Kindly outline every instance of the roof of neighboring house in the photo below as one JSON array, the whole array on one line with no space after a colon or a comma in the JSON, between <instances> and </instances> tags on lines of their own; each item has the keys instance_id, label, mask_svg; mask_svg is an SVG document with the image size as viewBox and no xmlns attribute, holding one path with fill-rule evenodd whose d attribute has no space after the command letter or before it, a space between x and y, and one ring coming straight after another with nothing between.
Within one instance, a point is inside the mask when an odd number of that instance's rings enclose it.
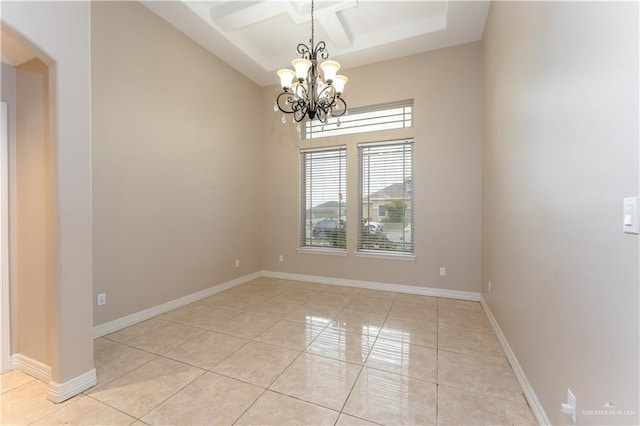
<instances>
[{"instance_id":1,"label":"roof of neighboring house","mask_svg":"<svg viewBox=\"0 0 640 426\"><path fill-rule=\"evenodd\" d=\"M371 193L369 197L364 197L371 199L401 199L406 196L405 189L405 183L398 182L390 185L380 190Z\"/></svg>"},{"instance_id":2,"label":"roof of neighboring house","mask_svg":"<svg viewBox=\"0 0 640 426\"><path fill-rule=\"evenodd\" d=\"M313 208L337 208L342 206L344 208L346 204L347 203L336 201L327 201L327 202L317 205Z\"/></svg>"}]
</instances>

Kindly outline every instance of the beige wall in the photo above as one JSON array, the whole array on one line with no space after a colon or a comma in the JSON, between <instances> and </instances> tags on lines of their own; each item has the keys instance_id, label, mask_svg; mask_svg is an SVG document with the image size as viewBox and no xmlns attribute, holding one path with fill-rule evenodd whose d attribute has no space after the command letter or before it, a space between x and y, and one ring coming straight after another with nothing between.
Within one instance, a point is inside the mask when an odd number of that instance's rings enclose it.
<instances>
[{"instance_id":1,"label":"beige wall","mask_svg":"<svg viewBox=\"0 0 640 426\"><path fill-rule=\"evenodd\" d=\"M49 397L56 400L69 396L56 386L84 374L85 386L89 384L93 367L91 259L91 245L90 96L90 59L89 4L85 2L2 2L2 30L10 31L14 38L22 42L49 66L50 112L50 136L54 146L55 168L55 217L51 218L55 223L57 256L53 272L55 284L47 301L53 312L51 321L47 326L51 328L50 356L52 375Z\"/></svg>"},{"instance_id":2,"label":"beige wall","mask_svg":"<svg viewBox=\"0 0 640 426\"><path fill-rule=\"evenodd\" d=\"M299 141L293 124L281 125L281 113L272 112L273 102L279 90L275 87L264 88L262 110L265 117L265 131L261 143L265 170L262 180L261 244L263 269L282 272L475 292L480 292L481 126L481 47L478 42L343 71L350 79L343 95L351 108L414 98L415 123L413 128ZM299 237L298 149L323 145L347 144L347 217L357 218L357 142L414 138L415 209L414 228L416 261L362 258L355 256L357 221L347 220L347 257L297 253ZM447 277L439 277L439 266L447 266ZM277 257L282 254L286 260L281 264ZM391 82L384 79L391 76L398 77Z\"/></svg>"},{"instance_id":3,"label":"beige wall","mask_svg":"<svg viewBox=\"0 0 640 426\"><path fill-rule=\"evenodd\" d=\"M257 209L261 161L258 150L265 142L261 135L263 110L260 104L260 90L256 85L136 2L97 2L92 4L92 46L93 238L94 294L106 292L107 304L95 308L94 324L101 324L256 271L260 269L258 221L260 213ZM235 259L240 259L240 268L235 268Z\"/></svg>"},{"instance_id":4,"label":"beige wall","mask_svg":"<svg viewBox=\"0 0 640 426\"><path fill-rule=\"evenodd\" d=\"M2 63L1 74L1 84L0 88L1 100L7 103L8 139L8 149L9 157L8 161L9 171L9 222L10 229L9 234L9 253L17 253L16 225L17 211L16 146L16 69L8 64ZM10 286L9 292L10 296L10 354L16 353L17 338L17 256L10 256L9 276Z\"/></svg>"},{"instance_id":5,"label":"beige wall","mask_svg":"<svg viewBox=\"0 0 640 426\"><path fill-rule=\"evenodd\" d=\"M569 387L577 398L579 424L639 424L638 409L638 235L622 234L622 198L638 195L638 3L493 2L484 34L483 241L483 293L552 423L565 424L559 410ZM635 410L635 416L582 416L583 410L599 410L609 401L621 410ZM487 283L493 283L489 294Z\"/></svg>"},{"instance_id":6,"label":"beige wall","mask_svg":"<svg viewBox=\"0 0 640 426\"><path fill-rule=\"evenodd\" d=\"M52 220L55 216L52 196L54 176L52 167L54 162L49 130L49 105L48 68L41 60L34 59L16 68L16 120L17 124L16 135L16 217L11 218L16 239L16 251L11 255L16 258L15 287L16 352L51 366L51 344L54 307L50 302L53 298L56 282L54 269L56 260L55 243L55 225Z\"/></svg>"}]
</instances>

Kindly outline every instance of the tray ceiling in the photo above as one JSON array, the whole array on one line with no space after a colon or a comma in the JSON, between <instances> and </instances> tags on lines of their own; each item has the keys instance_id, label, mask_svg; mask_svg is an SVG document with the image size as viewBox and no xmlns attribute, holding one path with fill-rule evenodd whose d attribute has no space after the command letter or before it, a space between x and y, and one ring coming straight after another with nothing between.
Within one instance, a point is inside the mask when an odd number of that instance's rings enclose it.
<instances>
[{"instance_id":1,"label":"tray ceiling","mask_svg":"<svg viewBox=\"0 0 640 426\"><path fill-rule=\"evenodd\" d=\"M315 41L325 40L331 58L340 62L344 69L479 40L481 39L489 7L489 1L441 1L315 0ZM310 1L261 0L251 1L224 0L220 1L142 1L141 3L192 39L261 86L278 83L275 71L288 66L296 54L297 43L307 43L311 34Z\"/></svg>"}]
</instances>

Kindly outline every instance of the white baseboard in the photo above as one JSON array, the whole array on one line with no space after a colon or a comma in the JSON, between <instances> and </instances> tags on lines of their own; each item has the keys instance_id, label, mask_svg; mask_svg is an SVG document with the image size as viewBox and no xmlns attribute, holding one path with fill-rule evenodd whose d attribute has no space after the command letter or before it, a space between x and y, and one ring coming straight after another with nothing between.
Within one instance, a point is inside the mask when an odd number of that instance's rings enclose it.
<instances>
[{"instance_id":1,"label":"white baseboard","mask_svg":"<svg viewBox=\"0 0 640 426\"><path fill-rule=\"evenodd\" d=\"M97 379L96 370L93 369L85 373L61 384L51 381L49 381L47 398L54 403L60 403L70 398L75 396L97 384Z\"/></svg>"},{"instance_id":2,"label":"white baseboard","mask_svg":"<svg viewBox=\"0 0 640 426\"><path fill-rule=\"evenodd\" d=\"M464 291L415 286L366 281L335 278L319 276L296 274L272 271L262 271L261 275L265 277L281 279L302 281L316 283L369 289L396 292L419 295L475 301L480 301L480 293Z\"/></svg>"},{"instance_id":3,"label":"white baseboard","mask_svg":"<svg viewBox=\"0 0 640 426\"><path fill-rule=\"evenodd\" d=\"M486 301L481 297L480 302L491 324L503 350L513 370L517 380L530 407L539 425L552 425L543 407L534 390L530 384L514 353L509 344Z\"/></svg>"},{"instance_id":4,"label":"white baseboard","mask_svg":"<svg viewBox=\"0 0 640 426\"><path fill-rule=\"evenodd\" d=\"M480 293L405 285L345 279L308 275L295 274L271 271L258 271L186 296L144 310L94 327L93 332L95 339L156 316L231 288L245 283L260 277L265 277L325 284L389 291L411 294L449 298L476 301L480 301Z\"/></svg>"},{"instance_id":5,"label":"white baseboard","mask_svg":"<svg viewBox=\"0 0 640 426\"><path fill-rule=\"evenodd\" d=\"M221 284L216 285L198 292L143 310L109 322L94 326L93 331L94 339L111 333L153 317L194 302L231 288L245 283L260 277L261 272L255 272Z\"/></svg>"},{"instance_id":6,"label":"white baseboard","mask_svg":"<svg viewBox=\"0 0 640 426\"><path fill-rule=\"evenodd\" d=\"M11 356L11 369L20 371L33 377L47 384L51 379L51 367L24 355L18 353Z\"/></svg>"}]
</instances>

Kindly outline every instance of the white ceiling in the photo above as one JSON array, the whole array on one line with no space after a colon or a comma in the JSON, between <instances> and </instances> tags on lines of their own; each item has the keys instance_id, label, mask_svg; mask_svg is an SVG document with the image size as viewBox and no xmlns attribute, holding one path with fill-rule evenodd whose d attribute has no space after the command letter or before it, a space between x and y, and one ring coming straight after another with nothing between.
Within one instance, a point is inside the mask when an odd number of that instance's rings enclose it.
<instances>
[{"instance_id":1,"label":"white ceiling","mask_svg":"<svg viewBox=\"0 0 640 426\"><path fill-rule=\"evenodd\" d=\"M479 40L481 39L489 7L489 1L441 1L419 0L400 1L386 0L315 0L315 41L325 40L331 59L339 61L344 69ZM289 66L291 59L298 57L296 50L298 43L308 43L311 34L310 1L253 0L184 1L141 1L141 3L195 41L261 86L278 83L275 70Z\"/></svg>"}]
</instances>

